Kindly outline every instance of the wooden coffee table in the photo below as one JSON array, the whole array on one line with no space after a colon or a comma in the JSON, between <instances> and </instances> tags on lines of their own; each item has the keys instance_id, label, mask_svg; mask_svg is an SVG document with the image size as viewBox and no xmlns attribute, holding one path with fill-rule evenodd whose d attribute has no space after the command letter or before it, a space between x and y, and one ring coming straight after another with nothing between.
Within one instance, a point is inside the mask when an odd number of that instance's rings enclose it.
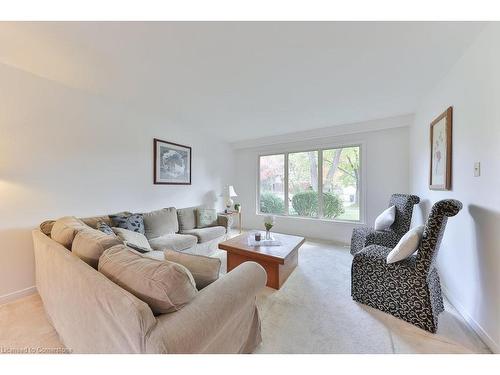
<instances>
[{"instance_id":1,"label":"wooden coffee table","mask_svg":"<svg viewBox=\"0 0 500 375\"><path fill-rule=\"evenodd\" d=\"M281 242L279 246L249 246L248 241L249 236L253 236L253 232L240 235L220 243L219 248L227 251L227 270L228 272L236 267L240 264L247 261L254 261L260 264L266 270L267 276L267 286L276 289L280 288L297 265L298 263L298 251L300 247L306 240L302 237L276 233L272 233L273 238ZM264 231L261 238L266 236Z\"/></svg>"}]
</instances>

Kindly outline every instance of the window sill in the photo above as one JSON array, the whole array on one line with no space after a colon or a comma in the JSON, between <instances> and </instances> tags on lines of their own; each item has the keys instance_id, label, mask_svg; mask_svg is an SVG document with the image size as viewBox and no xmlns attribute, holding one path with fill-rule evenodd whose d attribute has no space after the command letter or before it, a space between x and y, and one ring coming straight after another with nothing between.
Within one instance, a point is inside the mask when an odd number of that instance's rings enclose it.
<instances>
[{"instance_id":1,"label":"window sill","mask_svg":"<svg viewBox=\"0 0 500 375\"><path fill-rule=\"evenodd\" d=\"M262 217L271 215L275 217L290 219L304 220L311 221L319 222L334 223L342 224L357 225L363 226L366 225L364 221L354 221L346 220L330 219L320 218L308 217L296 216L288 215L272 214L258 213L257 211L256 215L258 216L262 216Z\"/></svg>"}]
</instances>

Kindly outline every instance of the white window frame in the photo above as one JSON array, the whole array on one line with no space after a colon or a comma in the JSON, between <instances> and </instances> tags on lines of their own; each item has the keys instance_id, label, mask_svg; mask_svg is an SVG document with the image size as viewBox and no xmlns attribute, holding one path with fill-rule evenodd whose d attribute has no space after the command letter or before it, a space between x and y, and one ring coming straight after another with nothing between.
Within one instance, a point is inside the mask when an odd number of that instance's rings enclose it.
<instances>
[{"instance_id":1,"label":"white window frame","mask_svg":"<svg viewBox=\"0 0 500 375\"><path fill-rule=\"evenodd\" d=\"M267 156L284 155L284 214L272 214L275 216L300 219L307 219L334 222L357 224L364 224L365 220L365 176L364 172L366 162L364 156L364 143L358 142L359 143L331 145L314 148L300 149L283 151L277 150L274 152L261 153L257 155L257 174L256 215L267 215L269 214L260 212L260 166L261 158ZM323 151L342 148L348 148L351 147L359 147L359 159L360 163L359 170L359 201L359 220L334 219L330 219L323 217L323 175L322 171L323 157ZM308 152L318 152L318 209L319 215L316 217L293 215L289 215L289 193L288 189L289 181L289 154Z\"/></svg>"}]
</instances>

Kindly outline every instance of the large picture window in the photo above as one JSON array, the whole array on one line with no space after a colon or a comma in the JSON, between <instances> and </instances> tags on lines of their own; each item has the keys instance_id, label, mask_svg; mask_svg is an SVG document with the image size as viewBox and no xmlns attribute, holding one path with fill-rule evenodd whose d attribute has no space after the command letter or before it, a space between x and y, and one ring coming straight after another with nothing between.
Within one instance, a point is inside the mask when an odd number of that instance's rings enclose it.
<instances>
[{"instance_id":1,"label":"large picture window","mask_svg":"<svg viewBox=\"0 0 500 375\"><path fill-rule=\"evenodd\" d=\"M259 186L258 205L260 213L336 220L355 221L360 221L361 217L360 206L361 201L360 160L360 146L345 147L322 149L308 151L259 156Z\"/></svg>"},{"instance_id":2,"label":"large picture window","mask_svg":"<svg viewBox=\"0 0 500 375\"><path fill-rule=\"evenodd\" d=\"M285 176L285 155L283 154L278 155L260 156L260 213L279 214L285 214L285 194L284 190Z\"/></svg>"}]
</instances>

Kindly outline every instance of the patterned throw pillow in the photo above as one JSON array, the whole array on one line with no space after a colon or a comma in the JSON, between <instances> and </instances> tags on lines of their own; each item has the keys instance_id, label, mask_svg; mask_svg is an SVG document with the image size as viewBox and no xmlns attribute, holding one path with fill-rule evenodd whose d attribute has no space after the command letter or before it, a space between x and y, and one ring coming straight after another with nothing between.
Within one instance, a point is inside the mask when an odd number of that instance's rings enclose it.
<instances>
[{"instance_id":1,"label":"patterned throw pillow","mask_svg":"<svg viewBox=\"0 0 500 375\"><path fill-rule=\"evenodd\" d=\"M196 210L197 222L197 228L203 228L207 227L216 226L217 224L217 214L215 209L208 209L200 208Z\"/></svg>"},{"instance_id":2,"label":"patterned throw pillow","mask_svg":"<svg viewBox=\"0 0 500 375\"><path fill-rule=\"evenodd\" d=\"M124 214L116 214L114 215L110 215L110 218L113 223L114 227L125 229L143 234L145 234L145 230L143 216L142 214L130 214L132 215Z\"/></svg>"},{"instance_id":3,"label":"patterned throw pillow","mask_svg":"<svg viewBox=\"0 0 500 375\"><path fill-rule=\"evenodd\" d=\"M97 229L102 232L108 235L115 236L116 236L112 229L107 223L101 221L97 223Z\"/></svg>"}]
</instances>

